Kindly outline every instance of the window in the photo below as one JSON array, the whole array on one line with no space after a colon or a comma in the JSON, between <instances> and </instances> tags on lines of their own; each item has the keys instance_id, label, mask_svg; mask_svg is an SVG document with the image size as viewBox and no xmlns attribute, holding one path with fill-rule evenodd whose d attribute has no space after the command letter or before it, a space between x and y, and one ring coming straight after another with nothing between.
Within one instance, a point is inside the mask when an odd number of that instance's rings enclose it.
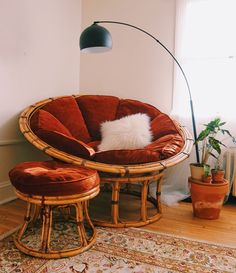
<instances>
[{"instance_id":1,"label":"window","mask_svg":"<svg viewBox=\"0 0 236 273\"><path fill-rule=\"evenodd\" d=\"M236 17L235 13L236 9L236 0L176 0L177 5L176 18L176 36L175 55L183 68L189 82L194 105L194 109L198 133L202 128L202 124L208 122L215 117L221 117L223 121L227 122L227 128L236 137ZM196 162L195 155L195 149L193 149L191 157L177 166L166 170L168 179L164 184L164 201L171 204L189 195L189 190L186 176L189 172L189 162ZM175 64L175 73L173 99L173 108L172 115L191 130L192 129L191 116L187 86L179 68ZM228 141L229 146L232 145L232 141ZM223 142L227 144L227 139Z\"/></svg>"},{"instance_id":2,"label":"window","mask_svg":"<svg viewBox=\"0 0 236 273\"><path fill-rule=\"evenodd\" d=\"M236 121L236 47L236 15L235 17L236 4L236 0L177 0L176 43L176 55L184 69L190 84L196 118L198 123L202 121L211 119L213 117L220 116L224 120L231 123ZM174 113L181 118L184 119L190 116L187 102L188 96L184 83L181 79L182 75L176 69L175 88L173 105Z\"/></svg>"}]
</instances>

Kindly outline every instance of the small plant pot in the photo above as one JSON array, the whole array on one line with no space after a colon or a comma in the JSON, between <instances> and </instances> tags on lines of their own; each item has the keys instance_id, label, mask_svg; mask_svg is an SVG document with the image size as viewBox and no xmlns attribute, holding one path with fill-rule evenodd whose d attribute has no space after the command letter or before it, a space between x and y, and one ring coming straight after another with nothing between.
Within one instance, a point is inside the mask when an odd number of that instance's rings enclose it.
<instances>
[{"instance_id":1,"label":"small plant pot","mask_svg":"<svg viewBox=\"0 0 236 273\"><path fill-rule=\"evenodd\" d=\"M208 176L203 175L202 180L204 183L211 183L212 181L212 175L208 175Z\"/></svg>"},{"instance_id":2,"label":"small plant pot","mask_svg":"<svg viewBox=\"0 0 236 273\"><path fill-rule=\"evenodd\" d=\"M211 170L212 178L212 183L223 183L224 179L225 171L223 170L219 170L213 169Z\"/></svg>"},{"instance_id":3,"label":"small plant pot","mask_svg":"<svg viewBox=\"0 0 236 273\"><path fill-rule=\"evenodd\" d=\"M212 184L205 183L189 178L190 189L194 216L204 219L217 219L219 218L221 209L226 195L228 191L228 181L224 180L221 184Z\"/></svg>"},{"instance_id":4,"label":"small plant pot","mask_svg":"<svg viewBox=\"0 0 236 273\"><path fill-rule=\"evenodd\" d=\"M204 166L201 164L195 163L191 163L190 166L190 170L192 179L202 181L202 177L204 176Z\"/></svg>"}]
</instances>

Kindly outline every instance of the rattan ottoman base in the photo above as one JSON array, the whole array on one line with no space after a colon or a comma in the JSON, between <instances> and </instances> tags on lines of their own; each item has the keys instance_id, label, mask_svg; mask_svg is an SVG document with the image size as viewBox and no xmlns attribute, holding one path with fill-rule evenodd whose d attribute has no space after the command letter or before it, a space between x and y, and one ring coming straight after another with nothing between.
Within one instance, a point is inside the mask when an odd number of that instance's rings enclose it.
<instances>
[{"instance_id":1,"label":"rattan ottoman base","mask_svg":"<svg viewBox=\"0 0 236 273\"><path fill-rule=\"evenodd\" d=\"M17 196L28 203L24 224L23 225L15 238L15 244L18 249L26 254L36 257L52 259L50 258L58 258L69 257L85 251L91 247L95 243L96 235L96 231L93 224L90 219L87 206L88 200L96 196L99 192L99 185L97 187L85 193L76 195L52 197L32 196L16 191ZM72 205L75 209L75 217L73 221L77 227L77 230L80 240L77 247L60 250L51 249L50 244L50 237L53 219L52 212L54 208L61 208L66 211ZM27 246L22 240L29 224L37 220L39 218L41 218L42 226L40 248L38 249ZM70 220L70 214L66 214L67 220ZM90 230L89 237L87 231L88 227Z\"/></svg>"}]
</instances>

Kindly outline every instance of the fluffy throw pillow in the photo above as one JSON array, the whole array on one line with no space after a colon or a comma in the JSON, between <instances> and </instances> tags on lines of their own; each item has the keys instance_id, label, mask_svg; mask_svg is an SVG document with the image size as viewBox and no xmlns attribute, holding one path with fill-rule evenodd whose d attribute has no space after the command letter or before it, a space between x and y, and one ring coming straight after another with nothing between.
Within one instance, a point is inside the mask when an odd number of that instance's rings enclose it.
<instances>
[{"instance_id":1,"label":"fluffy throw pillow","mask_svg":"<svg viewBox=\"0 0 236 273\"><path fill-rule=\"evenodd\" d=\"M150 128L150 119L148 115L140 113L132 115L126 116L120 119L112 121L107 121L101 124L101 133L102 139L100 144L98 147L98 151L116 150L127 149L139 149L143 148L151 143L152 139L152 134Z\"/></svg>"}]
</instances>

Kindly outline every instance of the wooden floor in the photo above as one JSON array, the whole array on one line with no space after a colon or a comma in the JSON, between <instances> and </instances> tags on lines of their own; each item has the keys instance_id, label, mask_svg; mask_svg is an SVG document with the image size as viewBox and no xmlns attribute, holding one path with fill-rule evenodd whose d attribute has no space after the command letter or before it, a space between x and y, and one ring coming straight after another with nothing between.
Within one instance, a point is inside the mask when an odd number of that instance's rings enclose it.
<instances>
[{"instance_id":1,"label":"wooden floor","mask_svg":"<svg viewBox=\"0 0 236 273\"><path fill-rule=\"evenodd\" d=\"M158 221L152 224L142 227L143 228L153 231L158 231L170 234L173 234L194 239L211 241L217 243L225 244L231 246L236 247L236 205L224 205L219 219L215 220L204 220L193 217L191 203L186 203L182 202L177 206L171 207L163 206L163 217ZM16 200L0 206L0 235L14 229L22 223L24 215L25 204L22 200Z\"/></svg>"},{"instance_id":2,"label":"wooden floor","mask_svg":"<svg viewBox=\"0 0 236 273\"><path fill-rule=\"evenodd\" d=\"M180 206L172 207L163 207L163 216L161 220L145 227L147 229L154 231L158 231L166 233L178 235L189 238L213 242L232 246L236 248L236 205L224 205L220 215L219 219L215 220L206 220L197 218L193 216L191 203L185 203L183 202L178 205Z\"/></svg>"},{"instance_id":3,"label":"wooden floor","mask_svg":"<svg viewBox=\"0 0 236 273\"><path fill-rule=\"evenodd\" d=\"M7 233L12 230L16 229L20 224L22 224L24 217L25 209L26 207L25 202L22 201L18 199L15 200L3 205L0 205L0 236L3 234Z\"/></svg>"}]
</instances>

